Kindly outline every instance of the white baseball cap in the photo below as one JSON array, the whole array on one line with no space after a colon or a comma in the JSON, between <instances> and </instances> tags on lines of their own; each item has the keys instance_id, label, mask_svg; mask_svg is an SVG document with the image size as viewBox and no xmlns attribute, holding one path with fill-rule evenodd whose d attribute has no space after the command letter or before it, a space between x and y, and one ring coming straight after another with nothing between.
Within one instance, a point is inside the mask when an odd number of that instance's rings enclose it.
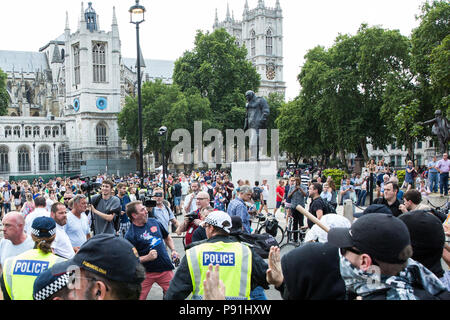
<instances>
[{"instance_id":1,"label":"white baseball cap","mask_svg":"<svg viewBox=\"0 0 450 320\"><path fill-rule=\"evenodd\" d=\"M205 219L201 224L203 227L205 223L209 223L208 224L222 229L228 233L230 233L231 232L232 222L230 215L222 211L214 211L210 213L209 213L207 217Z\"/></svg>"}]
</instances>

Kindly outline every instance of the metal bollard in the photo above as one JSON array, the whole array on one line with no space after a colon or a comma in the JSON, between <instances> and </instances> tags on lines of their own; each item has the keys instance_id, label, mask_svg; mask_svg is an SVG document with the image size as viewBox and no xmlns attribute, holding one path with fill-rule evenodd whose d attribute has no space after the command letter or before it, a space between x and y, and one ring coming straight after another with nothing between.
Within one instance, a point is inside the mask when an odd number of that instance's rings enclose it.
<instances>
[{"instance_id":1,"label":"metal bollard","mask_svg":"<svg viewBox=\"0 0 450 320\"><path fill-rule=\"evenodd\" d=\"M352 200L348 199L344 201L344 210L343 215L351 222L353 222L354 219L355 207Z\"/></svg>"}]
</instances>

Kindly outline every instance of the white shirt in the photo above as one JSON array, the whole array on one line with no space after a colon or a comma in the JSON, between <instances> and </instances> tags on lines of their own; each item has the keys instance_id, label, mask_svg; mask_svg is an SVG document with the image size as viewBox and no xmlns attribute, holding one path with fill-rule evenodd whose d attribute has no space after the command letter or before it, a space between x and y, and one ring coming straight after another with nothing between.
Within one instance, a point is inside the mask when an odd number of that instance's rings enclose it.
<instances>
[{"instance_id":1,"label":"white shirt","mask_svg":"<svg viewBox=\"0 0 450 320\"><path fill-rule=\"evenodd\" d=\"M27 235L27 236L26 240L22 243L18 245L14 245L10 240L6 239L1 239L0 244L0 264L3 265L7 258L14 257L24 252L34 248L34 244L35 244L30 235Z\"/></svg>"},{"instance_id":2,"label":"white shirt","mask_svg":"<svg viewBox=\"0 0 450 320\"><path fill-rule=\"evenodd\" d=\"M52 244L51 247L56 255L63 257L67 259L71 259L75 254L69 237L65 231L63 226L56 224L56 235L55 239Z\"/></svg>"},{"instance_id":3,"label":"white shirt","mask_svg":"<svg viewBox=\"0 0 450 320\"><path fill-rule=\"evenodd\" d=\"M320 220L323 224L329 228L350 228L351 224L349 220L343 216L336 214L328 214L323 216ZM306 242L313 241L317 241L323 243L328 242L328 234L321 228L316 224L306 233L304 241Z\"/></svg>"},{"instance_id":4,"label":"white shirt","mask_svg":"<svg viewBox=\"0 0 450 320\"><path fill-rule=\"evenodd\" d=\"M45 216L46 217L50 217L50 215L49 211L46 210L46 208L37 208L29 214L27 216L25 219L25 229L24 227L25 232L29 235L31 235L31 229L34 219Z\"/></svg>"},{"instance_id":5,"label":"white shirt","mask_svg":"<svg viewBox=\"0 0 450 320\"><path fill-rule=\"evenodd\" d=\"M192 201L191 205L188 209L186 213L190 213L196 211L197 209L196 201L195 197ZM184 203L186 207L188 205L191 198L194 197L194 193L190 193L186 198Z\"/></svg>"},{"instance_id":6,"label":"white shirt","mask_svg":"<svg viewBox=\"0 0 450 320\"><path fill-rule=\"evenodd\" d=\"M269 189L268 185L261 185L262 189L263 200L268 200L269 196L269 194L268 189Z\"/></svg>"},{"instance_id":7,"label":"white shirt","mask_svg":"<svg viewBox=\"0 0 450 320\"><path fill-rule=\"evenodd\" d=\"M76 217L70 210L67 215L67 222L64 229L70 240L73 247L80 247L83 243L87 241L87 236L90 232L90 230L88 218L85 213L81 213L80 218Z\"/></svg>"}]
</instances>

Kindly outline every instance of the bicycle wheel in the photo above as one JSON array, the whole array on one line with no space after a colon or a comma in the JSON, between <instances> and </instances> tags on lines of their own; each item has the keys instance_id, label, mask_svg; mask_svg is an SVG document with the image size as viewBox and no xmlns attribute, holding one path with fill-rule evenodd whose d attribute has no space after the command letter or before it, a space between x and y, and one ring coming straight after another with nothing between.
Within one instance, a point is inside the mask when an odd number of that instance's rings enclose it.
<instances>
[{"instance_id":1,"label":"bicycle wheel","mask_svg":"<svg viewBox=\"0 0 450 320\"><path fill-rule=\"evenodd\" d=\"M291 242L284 243L286 244L281 245L280 250L280 255L281 257L288 253L299 246L298 244L295 244Z\"/></svg>"},{"instance_id":2,"label":"bicycle wheel","mask_svg":"<svg viewBox=\"0 0 450 320\"><path fill-rule=\"evenodd\" d=\"M277 226L277 233L275 237L275 238L280 246L283 241L284 239L284 230L279 226ZM265 225L262 225L257 231L258 234L262 234L267 233L265 227Z\"/></svg>"}]
</instances>

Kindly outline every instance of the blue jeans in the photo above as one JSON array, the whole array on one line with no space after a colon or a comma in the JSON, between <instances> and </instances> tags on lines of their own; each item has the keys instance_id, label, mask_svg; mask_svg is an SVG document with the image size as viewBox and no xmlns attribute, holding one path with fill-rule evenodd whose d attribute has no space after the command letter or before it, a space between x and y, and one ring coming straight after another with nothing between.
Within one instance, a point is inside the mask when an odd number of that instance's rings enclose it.
<instances>
[{"instance_id":1,"label":"blue jeans","mask_svg":"<svg viewBox=\"0 0 450 320\"><path fill-rule=\"evenodd\" d=\"M358 198L356 204L358 206L364 206L366 201L367 191L368 190L361 190L361 191L358 196Z\"/></svg>"},{"instance_id":2,"label":"blue jeans","mask_svg":"<svg viewBox=\"0 0 450 320\"><path fill-rule=\"evenodd\" d=\"M438 188L439 180L438 172L430 172L429 175L429 185L430 191L436 193L438 192Z\"/></svg>"},{"instance_id":3,"label":"blue jeans","mask_svg":"<svg viewBox=\"0 0 450 320\"><path fill-rule=\"evenodd\" d=\"M250 299L253 300L267 300L267 298L264 290L261 286L257 286L253 291L251 291L250 295Z\"/></svg>"},{"instance_id":4,"label":"blue jeans","mask_svg":"<svg viewBox=\"0 0 450 320\"><path fill-rule=\"evenodd\" d=\"M446 173L441 173L440 176L440 192L441 196L443 193L446 197L448 194L448 186L449 174L448 172Z\"/></svg>"}]
</instances>

